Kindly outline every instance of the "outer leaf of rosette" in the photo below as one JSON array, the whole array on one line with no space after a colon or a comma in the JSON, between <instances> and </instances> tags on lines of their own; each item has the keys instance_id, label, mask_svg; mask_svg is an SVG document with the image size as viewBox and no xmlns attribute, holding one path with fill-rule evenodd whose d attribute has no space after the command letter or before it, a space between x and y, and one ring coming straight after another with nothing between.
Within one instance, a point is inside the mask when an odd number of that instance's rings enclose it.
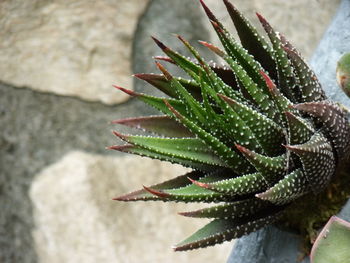
<instances>
[{"instance_id":1,"label":"outer leaf of rosette","mask_svg":"<svg viewBox=\"0 0 350 263\"><path fill-rule=\"evenodd\" d=\"M168 137L194 137L194 135L185 127L181 124L168 116L164 115L162 116L149 116L130 118L116 120L111 122L114 124L119 124L123 125L148 132Z\"/></svg>"},{"instance_id":2,"label":"outer leaf of rosette","mask_svg":"<svg viewBox=\"0 0 350 263\"><path fill-rule=\"evenodd\" d=\"M255 231L261 228L278 220L282 213L281 210L283 209L277 209L273 212L269 211L269 214L258 214L251 217L234 220L230 219L216 219L211 222L200 229L191 236L178 244L174 248L175 251L182 251L211 246L227 241L237 238Z\"/></svg>"},{"instance_id":3,"label":"outer leaf of rosette","mask_svg":"<svg viewBox=\"0 0 350 263\"><path fill-rule=\"evenodd\" d=\"M134 76L138 78L147 82L158 89L159 90L163 92L167 95L174 98L179 98L175 91L171 86L170 82L162 75L141 73L142 74L135 74ZM192 96L199 100L201 100L200 88L198 84L194 81L181 78L177 77L176 79L190 92Z\"/></svg>"},{"instance_id":4,"label":"outer leaf of rosette","mask_svg":"<svg viewBox=\"0 0 350 263\"><path fill-rule=\"evenodd\" d=\"M183 187L187 185L191 185L191 183L188 179L188 177L194 178L194 179L198 180L201 178L205 177L205 173L200 171L192 171L180 176L179 176L175 178L149 187L150 188L160 192L161 191L165 189L170 189ZM162 200L157 196L144 189L140 189L140 190L119 196L113 199L113 200L124 201L141 201L158 200Z\"/></svg>"},{"instance_id":5,"label":"outer leaf of rosette","mask_svg":"<svg viewBox=\"0 0 350 263\"><path fill-rule=\"evenodd\" d=\"M182 165L182 166L207 172L214 171L212 170L218 169L218 166L208 165L210 164L204 164L203 162L199 162L182 158L178 158L167 154L157 152L149 150L139 146L133 145L129 144L131 145L116 145L108 147L106 148L113 150L115 150L126 153L138 155L144 157L148 157L153 159L157 159L162 161L166 161L171 163L178 164Z\"/></svg>"},{"instance_id":6,"label":"outer leaf of rosette","mask_svg":"<svg viewBox=\"0 0 350 263\"><path fill-rule=\"evenodd\" d=\"M229 202L232 198L228 195L223 194L216 192L210 190L205 188L199 187L195 184L190 184L182 187L178 187L158 190L151 187L145 187L145 190L156 196L160 198L158 200L168 201L183 202L202 202L206 203L215 202ZM232 176L236 176L232 171L224 170L219 170L209 173L199 179L198 182L203 184L210 183L223 180L225 178Z\"/></svg>"},{"instance_id":7,"label":"outer leaf of rosette","mask_svg":"<svg viewBox=\"0 0 350 263\"><path fill-rule=\"evenodd\" d=\"M127 94L138 99L139 100L147 104L165 114L172 117L172 113L167 106L164 101L164 98L161 98L144 94L142 93L138 93L118 86L114 86L114 87ZM169 102L172 104L173 108L177 110L180 113L185 116L188 116L189 112L187 111L186 106L182 101L175 99L168 99L168 103Z\"/></svg>"},{"instance_id":8,"label":"outer leaf of rosette","mask_svg":"<svg viewBox=\"0 0 350 263\"><path fill-rule=\"evenodd\" d=\"M200 209L195 211L178 213L181 215L189 217L202 218L209 218L234 219L252 216L256 213L264 209L271 207L270 203L257 198L252 198L230 203L219 205L212 206L207 208Z\"/></svg>"},{"instance_id":9,"label":"outer leaf of rosette","mask_svg":"<svg viewBox=\"0 0 350 263\"><path fill-rule=\"evenodd\" d=\"M163 138L147 136L139 136L125 135L115 132L114 134L123 140L136 146L138 146L156 154L162 154L168 156L171 160L171 158L182 159L190 162L199 163L206 165L221 166L225 166L225 163L221 160L210 150L209 150L207 145L203 143L203 141L197 138Z\"/></svg>"},{"instance_id":10,"label":"outer leaf of rosette","mask_svg":"<svg viewBox=\"0 0 350 263\"><path fill-rule=\"evenodd\" d=\"M208 183L202 183L192 179L193 183L200 187L208 189L213 191L231 196L231 202L242 197L250 195L266 190L268 186L265 179L262 174L258 172L258 173L247 174L245 175L239 176L232 178L226 178L222 180L216 182Z\"/></svg>"}]
</instances>

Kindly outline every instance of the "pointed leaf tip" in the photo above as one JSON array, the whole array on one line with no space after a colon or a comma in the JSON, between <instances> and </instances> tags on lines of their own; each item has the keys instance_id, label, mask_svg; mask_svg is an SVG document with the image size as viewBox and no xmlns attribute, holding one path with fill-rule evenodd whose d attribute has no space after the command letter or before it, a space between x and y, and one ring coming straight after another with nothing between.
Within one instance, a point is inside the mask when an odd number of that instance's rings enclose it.
<instances>
[{"instance_id":1,"label":"pointed leaf tip","mask_svg":"<svg viewBox=\"0 0 350 263\"><path fill-rule=\"evenodd\" d=\"M166 79L170 81L173 77L172 76L165 68L162 64L157 61L155 63L159 70L162 72Z\"/></svg>"},{"instance_id":2,"label":"pointed leaf tip","mask_svg":"<svg viewBox=\"0 0 350 263\"><path fill-rule=\"evenodd\" d=\"M272 92L276 90L276 86L273 82L271 78L264 72L263 71L259 71L259 72L264 79L267 86L270 92Z\"/></svg>"},{"instance_id":3,"label":"pointed leaf tip","mask_svg":"<svg viewBox=\"0 0 350 263\"><path fill-rule=\"evenodd\" d=\"M157 45L157 46L163 50L166 50L167 48L167 46L159 40L153 36L151 36L151 37Z\"/></svg>"},{"instance_id":4,"label":"pointed leaf tip","mask_svg":"<svg viewBox=\"0 0 350 263\"><path fill-rule=\"evenodd\" d=\"M165 198L169 196L169 194L159 191L156 190L149 187L147 187L143 185L143 188L150 193L161 198Z\"/></svg>"},{"instance_id":5,"label":"pointed leaf tip","mask_svg":"<svg viewBox=\"0 0 350 263\"><path fill-rule=\"evenodd\" d=\"M220 25L220 24L215 21L211 20L210 21L212 25L215 29L215 31L216 29L219 33L224 34L224 30L223 29Z\"/></svg>"},{"instance_id":6,"label":"pointed leaf tip","mask_svg":"<svg viewBox=\"0 0 350 263\"><path fill-rule=\"evenodd\" d=\"M169 63L175 64L175 61L172 59L168 57L164 56L154 56L153 59L158 60L165 61Z\"/></svg>"},{"instance_id":7,"label":"pointed leaf tip","mask_svg":"<svg viewBox=\"0 0 350 263\"><path fill-rule=\"evenodd\" d=\"M214 15L207 5L205 3L203 0L199 0L206 14L210 20L212 20L217 21L216 17Z\"/></svg>"},{"instance_id":8,"label":"pointed leaf tip","mask_svg":"<svg viewBox=\"0 0 350 263\"><path fill-rule=\"evenodd\" d=\"M123 88L119 86L113 85L113 87L131 96L137 96L139 95L135 92L131 90Z\"/></svg>"},{"instance_id":9,"label":"pointed leaf tip","mask_svg":"<svg viewBox=\"0 0 350 263\"><path fill-rule=\"evenodd\" d=\"M122 152L127 152L127 150L134 147L133 145L127 144L125 145L115 145L107 147L106 148L106 149L111 150L116 150Z\"/></svg>"},{"instance_id":10,"label":"pointed leaf tip","mask_svg":"<svg viewBox=\"0 0 350 263\"><path fill-rule=\"evenodd\" d=\"M235 142L235 147L243 154L250 154L251 153L250 150L249 150L246 148L236 143Z\"/></svg>"},{"instance_id":11,"label":"pointed leaf tip","mask_svg":"<svg viewBox=\"0 0 350 263\"><path fill-rule=\"evenodd\" d=\"M126 135L124 135L116 131L112 131L114 135L118 137L123 140L127 139L128 136Z\"/></svg>"},{"instance_id":12,"label":"pointed leaf tip","mask_svg":"<svg viewBox=\"0 0 350 263\"><path fill-rule=\"evenodd\" d=\"M192 179L189 177L187 178L194 184L202 188L204 188L208 189L209 187L209 185L205 183L200 182Z\"/></svg>"},{"instance_id":13,"label":"pointed leaf tip","mask_svg":"<svg viewBox=\"0 0 350 263\"><path fill-rule=\"evenodd\" d=\"M222 57L225 56L225 53L216 46L212 44L205 41L199 41L199 43L206 47L218 55Z\"/></svg>"},{"instance_id":14,"label":"pointed leaf tip","mask_svg":"<svg viewBox=\"0 0 350 263\"><path fill-rule=\"evenodd\" d=\"M269 23L267 21L260 13L256 12L256 15L261 23L261 24L265 25L263 24Z\"/></svg>"}]
</instances>

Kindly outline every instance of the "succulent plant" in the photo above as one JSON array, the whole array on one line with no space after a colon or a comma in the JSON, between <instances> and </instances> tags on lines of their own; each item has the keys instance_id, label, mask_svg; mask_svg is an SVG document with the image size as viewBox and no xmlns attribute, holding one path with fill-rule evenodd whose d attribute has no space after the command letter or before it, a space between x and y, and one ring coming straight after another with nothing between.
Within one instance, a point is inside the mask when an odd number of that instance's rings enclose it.
<instances>
[{"instance_id":1,"label":"succulent plant","mask_svg":"<svg viewBox=\"0 0 350 263\"><path fill-rule=\"evenodd\" d=\"M135 74L137 78L144 80L165 93L167 97L154 97L115 86L120 90L159 110L163 115L129 118L112 122L141 130L148 134L126 135L116 132L113 133L128 144L108 147L115 150L171 162L192 168L191 172L165 182L114 198L120 201L161 201L217 203L195 211L179 213L184 216L199 218L211 218L211 222L173 248L180 251L209 246L242 236L279 220L293 203L304 195L315 195L323 191L334 177L337 168L350 154L350 126L344 110L336 103L328 100L317 78L299 53L283 35L275 31L261 15L257 14L258 18L267 34L269 41L262 37L246 18L227 0L223 1L233 21L240 39L239 44L201 0L199 0L222 44L223 49L203 41L199 41L225 61L224 66L205 61L193 47L181 36L177 36L193 55L194 59L184 57L155 38L155 42L167 56L155 57L157 65L162 74ZM173 76L160 62L175 64L187 73L189 80Z\"/></svg>"}]
</instances>

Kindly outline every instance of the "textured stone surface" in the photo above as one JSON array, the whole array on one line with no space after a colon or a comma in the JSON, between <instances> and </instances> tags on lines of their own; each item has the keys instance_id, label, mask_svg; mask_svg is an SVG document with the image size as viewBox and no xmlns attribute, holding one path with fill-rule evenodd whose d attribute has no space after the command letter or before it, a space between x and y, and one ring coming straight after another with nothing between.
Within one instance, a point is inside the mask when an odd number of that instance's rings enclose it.
<instances>
[{"instance_id":1,"label":"textured stone surface","mask_svg":"<svg viewBox=\"0 0 350 263\"><path fill-rule=\"evenodd\" d=\"M210 249L188 253L175 253L171 250L170 246L202 225L203 221L177 216L176 212L189 208L188 205L175 205L159 203L119 203L110 199L117 195L141 186L141 177L143 184L148 185L160 180L169 179L186 172L185 168L167 163L148 159L129 156L121 158L87 154L82 152L70 152L58 162L50 166L36 176L31 188L30 193L34 208L34 220L36 226L33 233L38 254L39 262L48 262L53 263L68 262L122 262L152 262L225 262L231 243ZM199 205L190 207L193 209ZM146 244L152 243L151 247Z\"/></svg>"},{"instance_id":2,"label":"textured stone surface","mask_svg":"<svg viewBox=\"0 0 350 263\"><path fill-rule=\"evenodd\" d=\"M77 96L86 100L99 101L109 104L125 101L128 97L124 94L115 95L110 85L117 84L131 88L131 51L133 36L139 16L143 11L148 1L142 0L117 1L113 0L83 1L66 1L62 0L46 1L40 0L16 1L6 0L0 2L0 36L2 40L0 44L0 80L16 86L26 86L40 91L51 92L62 95Z\"/></svg>"},{"instance_id":3,"label":"textured stone surface","mask_svg":"<svg viewBox=\"0 0 350 263\"><path fill-rule=\"evenodd\" d=\"M312 60L312 65L320 79L323 86L327 93L332 99L339 100L349 105L349 100L345 99L345 95L340 88L336 86L335 74L336 62L342 52L350 51L350 30L349 32L350 18L349 14L350 6L350 0L343 0L339 8L335 18L327 31L315 53ZM276 228L271 226L252 234L242 238L237 241L228 261L234 263L243 263L247 262L256 263L276 263L280 262L295 263L298 256L300 245L300 241L299 237L295 236L290 233L281 231ZM346 220L350 220L350 200L339 215ZM310 262L307 258L303 262Z\"/></svg>"},{"instance_id":4,"label":"textured stone surface","mask_svg":"<svg viewBox=\"0 0 350 263\"><path fill-rule=\"evenodd\" d=\"M289 1L273 0L252 0L248 1L242 0L235 0L231 2L250 20L254 22L260 32L263 32L259 22L254 13L258 12L268 19L269 23L278 31L281 31L301 52L306 57L310 57L317 46L332 18L341 0L312 0L308 1L300 0ZM223 20L225 25L232 31L234 31L233 23L228 15L225 7L221 1L213 0L207 0L206 2L215 12L219 18ZM215 32L211 31L214 37Z\"/></svg>"}]
</instances>

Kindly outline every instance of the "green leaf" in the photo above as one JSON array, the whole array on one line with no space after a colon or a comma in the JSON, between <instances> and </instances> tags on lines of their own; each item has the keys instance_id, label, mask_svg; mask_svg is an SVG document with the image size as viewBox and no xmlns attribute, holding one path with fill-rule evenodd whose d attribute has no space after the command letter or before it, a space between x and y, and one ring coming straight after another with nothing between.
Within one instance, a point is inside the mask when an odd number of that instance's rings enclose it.
<instances>
[{"instance_id":1,"label":"green leaf","mask_svg":"<svg viewBox=\"0 0 350 263\"><path fill-rule=\"evenodd\" d=\"M257 197L270 202L277 205L281 205L286 204L310 191L310 187L307 179L301 169L298 169L287 175L281 180L272 187L266 191L255 196Z\"/></svg>"},{"instance_id":2,"label":"green leaf","mask_svg":"<svg viewBox=\"0 0 350 263\"><path fill-rule=\"evenodd\" d=\"M141 147L155 153L169 156L169 158L173 158L182 159L199 163L207 164L212 165L225 166L225 164L199 139L195 138L165 138L153 137L139 136L123 135L114 131L114 134L123 140L134 145Z\"/></svg>"},{"instance_id":3,"label":"green leaf","mask_svg":"<svg viewBox=\"0 0 350 263\"><path fill-rule=\"evenodd\" d=\"M288 99L295 101L295 97L293 93L291 88L295 86L295 79L291 62L290 62L286 53L282 42L278 33L276 33L269 23L266 20L263 16L257 13L257 15L264 29L269 37L272 44L274 54L275 62L277 66L278 74L278 83L279 88Z\"/></svg>"},{"instance_id":4,"label":"green leaf","mask_svg":"<svg viewBox=\"0 0 350 263\"><path fill-rule=\"evenodd\" d=\"M237 153L219 140L214 136L199 127L194 123L190 120L183 116L167 102L167 105L177 119L187 127L191 132L195 134L222 160L231 168L238 173L249 173L252 169L248 162Z\"/></svg>"},{"instance_id":5,"label":"green leaf","mask_svg":"<svg viewBox=\"0 0 350 263\"><path fill-rule=\"evenodd\" d=\"M237 60L247 72L248 74L253 80L256 83L260 86L263 87L265 84L262 79L258 72L263 69L259 62L255 60L253 56L248 53L246 49L239 45L233 37L214 15L202 0L201 3L219 38L222 44L226 51L229 55ZM205 42L200 42L205 45Z\"/></svg>"},{"instance_id":6,"label":"green leaf","mask_svg":"<svg viewBox=\"0 0 350 263\"><path fill-rule=\"evenodd\" d=\"M237 148L251 164L255 167L257 171L261 173L262 177L264 178L267 185L272 185L276 183L286 172L287 167L287 155L285 154L275 157L271 157L262 155L254 152L240 145L236 145Z\"/></svg>"},{"instance_id":7,"label":"green leaf","mask_svg":"<svg viewBox=\"0 0 350 263\"><path fill-rule=\"evenodd\" d=\"M303 170L309 183L311 186L313 192L317 193L324 189L328 184L332 176L334 175L336 166L332 147L330 143L327 139L323 134L316 132L306 143L292 146L290 145L285 147L299 156L303 167Z\"/></svg>"},{"instance_id":8,"label":"green leaf","mask_svg":"<svg viewBox=\"0 0 350 263\"><path fill-rule=\"evenodd\" d=\"M171 116L172 114L171 112L164 102L165 98L161 98L135 92L118 86L114 86L114 87L127 94L136 98L153 107L165 114ZM179 100L175 99L168 99L168 101L172 103L173 107L182 114L186 116L187 116L188 112L187 111L184 103Z\"/></svg>"},{"instance_id":9,"label":"green leaf","mask_svg":"<svg viewBox=\"0 0 350 263\"><path fill-rule=\"evenodd\" d=\"M332 141L333 146L339 159L346 158L346 154L344 154L350 150L350 140L346 140L350 137L350 126L345 111L336 104L329 101L321 101L317 102L313 102L305 103L294 105L294 108L303 112L305 112L312 116L317 118L317 120L323 124L323 127L326 131L329 137Z\"/></svg>"},{"instance_id":10,"label":"green leaf","mask_svg":"<svg viewBox=\"0 0 350 263\"><path fill-rule=\"evenodd\" d=\"M146 149L142 147L134 145L114 145L116 146L112 146L108 147L108 149L115 150L126 153L139 155L144 157L148 157L153 159L157 159L163 161L167 161L173 163L182 165L190 168L197 169L201 171L211 171L218 167L216 166L211 165L198 161L190 160L179 157L170 156L167 154L162 153L158 153L154 151Z\"/></svg>"},{"instance_id":11,"label":"green leaf","mask_svg":"<svg viewBox=\"0 0 350 263\"><path fill-rule=\"evenodd\" d=\"M223 180L212 183L201 183L194 180L193 181L195 184L201 187L217 192L229 195L233 197L249 195L250 194L259 192L264 190L268 186L262 174L260 173L251 173L253 174L248 174L240 176L233 178L226 178Z\"/></svg>"},{"instance_id":12,"label":"green leaf","mask_svg":"<svg viewBox=\"0 0 350 263\"><path fill-rule=\"evenodd\" d=\"M194 135L186 128L178 122L168 116L149 116L123 119L112 121L113 124L119 124L127 126L156 134L168 137L194 137Z\"/></svg>"},{"instance_id":13,"label":"green leaf","mask_svg":"<svg viewBox=\"0 0 350 263\"><path fill-rule=\"evenodd\" d=\"M149 187L155 190L159 190L183 187L187 185L191 185L191 183L189 179L188 181L188 177L195 178L193 179L199 180L199 179L204 177L206 175L202 172L198 171L192 171L190 172L159 184L153 185ZM159 198L144 189L143 189L136 191L116 197L112 200L125 201L140 201L159 200Z\"/></svg>"},{"instance_id":14,"label":"green leaf","mask_svg":"<svg viewBox=\"0 0 350 263\"><path fill-rule=\"evenodd\" d=\"M178 244L174 247L175 251L182 251L205 247L210 246L234 239L250 233L255 231L260 228L277 220L280 216L282 212L278 211L273 213L270 211L269 215L263 215L255 216L251 218L244 218L235 220L229 219L216 219L211 222L200 229L188 238Z\"/></svg>"},{"instance_id":15,"label":"green leaf","mask_svg":"<svg viewBox=\"0 0 350 263\"><path fill-rule=\"evenodd\" d=\"M179 97L175 91L171 86L170 82L162 75L152 74L140 73L142 74L135 74L134 76L147 82L163 92L167 95L171 97L176 98L178 99ZM180 82L182 86L183 86L190 92L192 96L199 100L201 100L200 92L200 88L198 84L194 81L181 78L177 77L176 80Z\"/></svg>"},{"instance_id":16,"label":"green leaf","mask_svg":"<svg viewBox=\"0 0 350 263\"><path fill-rule=\"evenodd\" d=\"M225 96L219 94L220 97L227 102L250 129L253 133L256 139L262 147L265 153L269 155L274 156L281 154L284 150L282 146L282 142L284 144L285 136L282 128L273 121L251 107L247 105L241 103ZM237 142L238 144L242 144L241 142ZM248 141L252 141L249 138Z\"/></svg>"},{"instance_id":17,"label":"green leaf","mask_svg":"<svg viewBox=\"0 0 350 263\"><path fill-rule=\"evenodd\" d=\"M146 187L145 189L154 195L158 197L158 200L168 201L185 202L203 202L207 203L214 202L220 202L227 201L231 200L231 197L227 195L211 191L211 190L199 187L195 184L191 184L183 187L179 187L171 189L162 189L158 190L150 187ZM205 175L205 177L199 179L198 182L205 183L209 183L219 181L231 176L233 173L225 169L221 169Z\"/></svg>"},{"instance_id":18,"label":"green leaf","mask_svg":"<svg viewBox=\"0 0 350 263\"><path fill-rule=\"evenodd\" d=\"M252 199L248 199L226 204L221 205L217 205L207 208L200 209L195 211L178 213L181 215L189 217L202 218L209 218L234 219L251 216L265 208L271 204L260 199L254 198L250 198Z\"/></svg>"},{"instance_id":19,"label":"green leaf","mask_svg":"<svg viewBox=\"0 0 350 263\"><path fill-rule=\"evenodd\" d=\"M243 46L249 53L253 55L256 60L259 61L263 68L269 72L273 79L277 79L276 68L273 58L273 54L271 48L265 40L259 35L257 31L241 13L227 0L224 0L224 2L228 11L237 31L239 37Z\"/></svg>"},{"instance_id":20,"label":"green leaf","mask_svg":"<svg viewBox=\"0 0 350 263\"><path fill-rule=\"evenodd\" d=\"M251 78L247 73L244 68L229 56L222 51L218 48L211 44L205 43L206 46L218 55L222 57L226 61L233 71L242 85L239 86L243 89L241 93L245 92L248 93L250 97L253 101L256 107L260 108L268 117L274 120L278 120L280 116L276 115L275 107L274 103L270 98L266 91L264 93L264 90L259 88L255 82Z\"/></svg>"},{"instance_id":21,"label":"green leaf","mask_svg":"<svg viewBox=\"0 0 350 263\"><path fill-rule=\"evenodd\" d=\"M321 101L327 98L315 74L302 58L295 52L288 49L285 49L294 67L296 74L298 78L298 83L301 95L301 102Z\"/></svg>"},{"instance_id":22,"label":"green leaf","mask_svg":"<svg viewBox=\"0 0 350 263\"><path fill-rule=\"evenodd\" d=\"M310 255L311 263L345 263L349 262L350 256L350 223L335 216L333 216L328 222L319 235L314 244Z\"/></svg>"},{"instance_id":23,"label":"green leaf","mask_svg":"<svg viewBox=\"0 0 350 263\"><path fill-rule=\"evenodd\" d=\"M307 119L299 117L292 113L287 111L285 114L286 114L288 125L289 144L293 145L294 144L300 144L304 143L309 140L310 140L311 137L315 132L314 128L311 125Z\"/></svg>"}]
</instances>

